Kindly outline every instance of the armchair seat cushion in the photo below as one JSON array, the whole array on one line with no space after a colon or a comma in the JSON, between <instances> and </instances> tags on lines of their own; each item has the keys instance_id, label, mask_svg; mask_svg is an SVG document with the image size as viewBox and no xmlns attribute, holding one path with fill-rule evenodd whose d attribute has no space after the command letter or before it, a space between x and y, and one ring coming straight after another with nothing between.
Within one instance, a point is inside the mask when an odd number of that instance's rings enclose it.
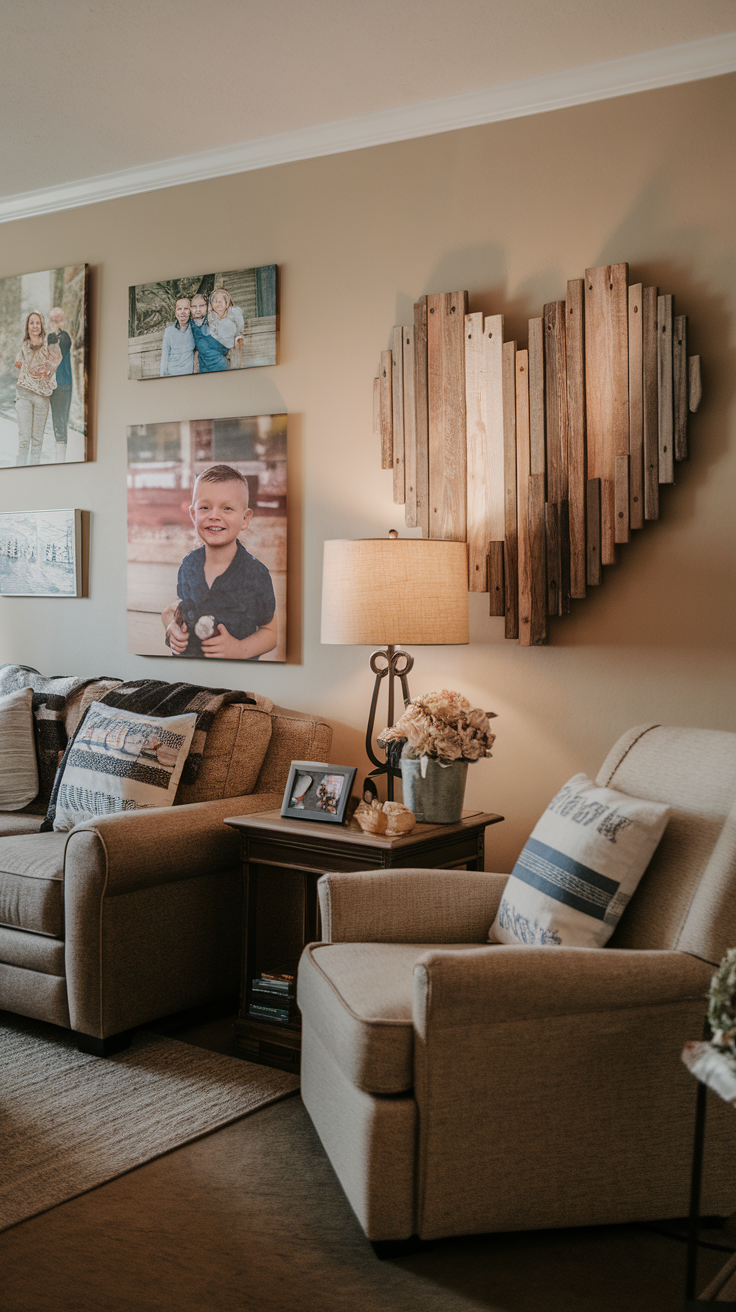
<instances>
[{"instance_id":1,"label":"armchair seat cushion","mask_svg":"<svg viewBox=\"0 0 736 1312\"><path fill-rule=\"evenodd\" d=\"M309 945L303 954L299 965L298 1004L305 1018L353 1085L371 1094L397 1094L411 1090L414 1082L413 1061L414 1034L412 1012L414 966L425 952L446 946L456 951L460 948L478 948L478 943L460 944L330 943Z\"/></svg>"},{"instance_id":2,"label":"armchair seat cushion","mask_svg":"<svg viewBox=\"0 0 736 1312\"><path fill-rule=\"evenodd\" d=\"M49 936L58 939L63 938L64 928L63 901L63 864L67 834L33 833L0 838L0 926Z\"/></svg>"}]
</instances>

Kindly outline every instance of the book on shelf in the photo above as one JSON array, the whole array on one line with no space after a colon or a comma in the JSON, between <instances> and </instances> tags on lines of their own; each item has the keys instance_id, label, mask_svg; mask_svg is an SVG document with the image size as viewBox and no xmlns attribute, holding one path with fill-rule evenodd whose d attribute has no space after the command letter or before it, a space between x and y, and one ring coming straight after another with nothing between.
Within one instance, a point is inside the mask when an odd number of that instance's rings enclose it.
<instances>
[{"instance_id":1,"label":"book on shelf","mask_svg":"<svg viewBox=\"0 0 736 1312\"><path fill-rule=\"evenodd\" d=\"M249 1016L259 1019L267 1020L282 1024L287 1024L294 1020L295 1017L290 1007L268 1005L260 1001L251 1001L248 1007L248 1012Z\"/></svg>"},{"instance_id":2,"label":"book on shelf","mask_svg":"<svg viewBox=\"0 0 736 1312\"><path fill-rule=\"evenodd\" d=\"M267 994L273 996L280 996L286 998L294 998L294 985L284 980L280 980L266 976L262 976L251 981L251 986L253 994Z\"/></svg>"}]
</instances>

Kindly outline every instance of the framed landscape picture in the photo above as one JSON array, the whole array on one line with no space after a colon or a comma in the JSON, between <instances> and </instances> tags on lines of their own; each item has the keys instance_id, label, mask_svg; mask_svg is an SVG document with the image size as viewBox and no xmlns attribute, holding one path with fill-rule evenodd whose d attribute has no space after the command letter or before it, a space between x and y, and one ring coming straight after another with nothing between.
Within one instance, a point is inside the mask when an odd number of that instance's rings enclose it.
<instances>
[{"instance_id":1,"label":"framed landscape picture","mask_svg":"<svg viewBox=\"0 0 736 1312\"><path fill-rule=\"evenodd\" d=\"M0 467L81 462L87 460L88 286L88 266L83 264L0 278Z\"/></svg>"},{"instance_id":2,"label":"framed landscape picture","mask_svg":"<svg viewBox=\"0 0 736 1312\"><path fill-rule=\"evenodd\" d=\"M276 364L278 265L269 265L256 268L193 275L129 287L129 336L128 347L129 379L144 379L202 373L221 373L230 370Z\"/></svg>"},{"instance_id":3,"label":"framed landscape picture","mask_svg":"<svg viewBox=\"0 0 736 1312\"><path fill-rule=\"evenodd\" d=\"M84 595L82 532L83 512L79 510L49 510L20 512L0 512L0 596L77 597Z\"/></svg>"},{"instance_id":4,"label":"framed landscape picture","mask_svg":"<svg viewBox=\"0 0 736 1312\"><path fill-rule=\"evenodd\" d=\"M287 415L276 414L137 425L128 428L128 651L139 654L179 658L285 661L286 655L287 507Z\"/></svg>"}]
</instances>

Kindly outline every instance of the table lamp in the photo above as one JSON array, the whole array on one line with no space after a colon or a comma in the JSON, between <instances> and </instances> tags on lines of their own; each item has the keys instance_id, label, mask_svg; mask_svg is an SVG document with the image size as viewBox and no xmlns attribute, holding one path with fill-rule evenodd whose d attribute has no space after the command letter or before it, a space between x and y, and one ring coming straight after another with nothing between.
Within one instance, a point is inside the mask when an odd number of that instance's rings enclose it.
<instances>
[{"instance_id":1,"label":"table lamp","mask_svg":"<svg viewBox=\"0 0 736 1312\"><path fill-rule=\"evenodd\" d=\"M388 727L394 723L394 680L400 678L405 706L410 699L408 677L415 661L401 646L468 644L468 611L467 550L465 542L400 537L394 529L386 539L330 540L324 542L321 637L323 644L377 645L383 649L372 652L369 663L375 679L366 735L366 752L375 767L368 778L386 774L388 799L393 800L393 780L401 774L387 761L379 761L372 746L376 711L381 682L388 675Z\"/></svg>"}]
</instances>

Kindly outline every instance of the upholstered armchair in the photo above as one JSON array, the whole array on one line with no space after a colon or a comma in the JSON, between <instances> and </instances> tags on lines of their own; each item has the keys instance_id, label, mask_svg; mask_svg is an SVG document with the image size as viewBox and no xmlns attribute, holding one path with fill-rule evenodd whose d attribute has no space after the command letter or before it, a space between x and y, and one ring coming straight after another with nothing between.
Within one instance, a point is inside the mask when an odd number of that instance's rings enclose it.
<instances>
[{"instance_id":1,"label":"upholstered armchair","mask_svg":"<svg viewBox=\"0 0 736 1312\"><path fill-rule=\"evenodd\" d=\"M302 1097L343 1188L369 1239L377 1241L492 1231L613 1223L686 1215L695 1103L694 1084L679 1060L683 1043L702 1034L708 984L715 965L736 939L736 734L646 725L625 733L603 763L596 782L673 807L668 828L608 947L602 948L490 946L486 941L507 877L489 873L416 870L325 875L319 885L324 940L307 948L300 964L298 997L303 1017ZM736 1209L736 1120L731 1109L714 1099L706 1148L703 1211L724 1214Z\"/></svg>"}]
</instances>

